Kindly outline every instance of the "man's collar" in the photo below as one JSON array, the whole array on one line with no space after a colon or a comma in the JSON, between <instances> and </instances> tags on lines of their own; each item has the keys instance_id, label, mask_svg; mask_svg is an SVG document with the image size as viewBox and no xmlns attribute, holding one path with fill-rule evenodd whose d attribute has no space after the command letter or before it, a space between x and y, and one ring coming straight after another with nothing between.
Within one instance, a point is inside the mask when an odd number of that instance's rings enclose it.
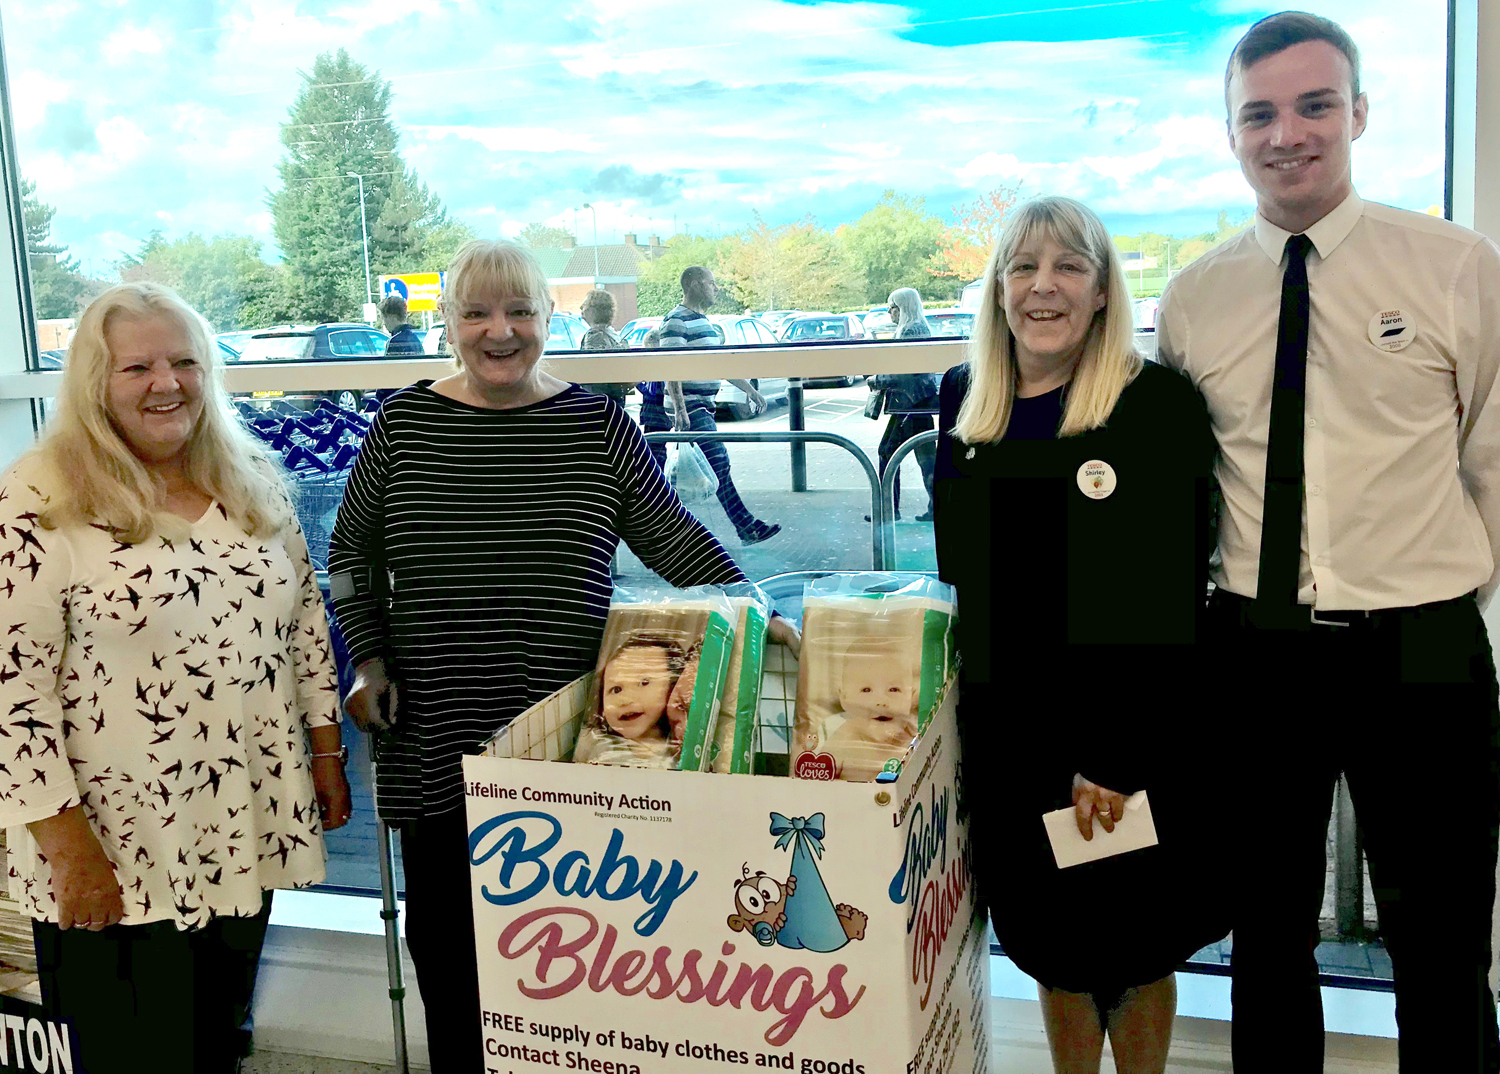
<instances>
[{"instance_id":1,"label":"man's collar","mask_svg":"<svg viewBox=\"0 0 1500 1074\"><path fill-rule=\"evenodd\" d=\"M1326 261L1353 229L1363 212L1363 200L1352 190L1345 200L1306 230L1305 234L1311 240L1321 259ZM1255 239L1262 251L1278 266L1283 258L1286 241L1293 234L1269 222L1264 216L1257 212L1255 220Z\"/></svg>"}]
</instances>

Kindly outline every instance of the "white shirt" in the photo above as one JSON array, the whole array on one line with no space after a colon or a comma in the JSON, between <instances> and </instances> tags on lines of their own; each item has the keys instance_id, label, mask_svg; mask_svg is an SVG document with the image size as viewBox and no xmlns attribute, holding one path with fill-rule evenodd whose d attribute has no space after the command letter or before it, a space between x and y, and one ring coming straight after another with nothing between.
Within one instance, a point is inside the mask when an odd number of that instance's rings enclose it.
<instances>
[{"instance_id":1,"label":"white shirt","mask_svg":"<svg viewBox=\"0 0 1500 1074\"><path fill-rule=\"evenodd\" d=\"M1500 356L1500 248L1483 236L1444 220L1363 201L1354 194L1305 232L1314 246L1307 259L1311 313L1307 363L1304 444L1305 487L1299 601L1324 610L1360 610L1408 606L1455 597L1479 587L1482 605L1494 593L1500 550L1500 401L1495 395ZM1197 260L1175 277L1162 300L1157 321L1158 361L1186 373L1207 400L1220 451L1216 472L1224 495L1214 582L1231 592L1253 598L1257 590L1267 444L1287 232L1257 215L1255 226Z\"/></svg>"},{"instance_id":2,"label":"white shirt","mask_svg":"<svg viewBox=\"0 0 1500 1074\"><path fill-rule=\"evenodd\" d=\"M294 524L269 539L250 537L215 504L181 536L123 545L98 526L43 527L37 518L50 497L47 476L28 458L0 480L0 613L6 632L0 655L0 749L0 823L8 826L10 891L25 912L36 919L56 921L50 869L24 825L81 804L124 890L125 925L169 920L184 928L204 925L213 914L251 915L260 911L263 889L297 887L324 879L324 851L305 728L337 722L338 697L323 605L300 530Z\"/></svg>"}]
</instances>

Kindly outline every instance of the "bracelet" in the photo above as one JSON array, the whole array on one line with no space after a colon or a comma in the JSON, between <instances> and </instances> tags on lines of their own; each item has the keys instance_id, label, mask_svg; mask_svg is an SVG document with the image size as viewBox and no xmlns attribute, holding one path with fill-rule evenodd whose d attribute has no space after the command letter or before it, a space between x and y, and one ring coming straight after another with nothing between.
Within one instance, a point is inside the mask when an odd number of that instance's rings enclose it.
<instances>
[{"instance_id":1,"label":"bracelet","mask_svg":"<svg viewBox=\"0 0 1500 1074\"><path fill-rule=\"evenodd\" d=\"M341 765L347 765L348 759L348 749L347 745L341 745L337 752L311 753L310 757L314 759L323 758L336 758L340 761Z\"/></svg>"}]
</instances>

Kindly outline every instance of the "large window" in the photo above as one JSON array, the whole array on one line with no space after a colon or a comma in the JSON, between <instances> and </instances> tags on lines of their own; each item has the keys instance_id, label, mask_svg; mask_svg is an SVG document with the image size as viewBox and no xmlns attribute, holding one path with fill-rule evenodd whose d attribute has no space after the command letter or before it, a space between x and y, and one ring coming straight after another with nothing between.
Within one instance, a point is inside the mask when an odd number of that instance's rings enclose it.
<instances>
[{"instance_id":1,"label":"large window","mask_svg":"<svg viewBox=\"0 0 1500 1074\"><path fill-rule=\"evenodd\" d=\"M506 235L531 245L548 276L558 310L576 315L590 291L609 291L625 346L639 347L680 297L679 274L691 264L710 266L724 287L712 314L726 345L875 345L895 336L887 299L900 286L918 290L938 336L968 335L978 279L998 226L1016 200L1047 192L1077 196L1102 214L1125 258L1143 331L1171 274L1247 224L1254 202L1225 141L1222 71L1232 41L1273 4L1219 0L1008 0L925 6L748 0L732 4L376 5L129 2L103 7L2 0L40 349L61 355L74 317L90 296L119 278L170 282L213 323L234 360L285 362L287 383L266 385L247 406L308 412L321 400L361 414L365 389L306 388L294 363L367 358L384 350L368 305L393 288L409 295L427 354L446 346L417 277L439 271L468 237ZM1363 48L1371 125L1355 149L1355 181L1365 198L1440 214L1445 190L1446 0L1325 0L1316 10L1345 24ZM742 550L717 503L701 513L755 576L870 566L869 485L862 467L835 446L809 446L803 482L784 443L729 446L738 489L762 518L789 523L783 536ZM864 392L846 363L790 369L780 364L759 384L773 410L734 429L778 431L794 426L786 375L831 375L807 389L796 422L848 438L873 460L883 424L863 419ZM921 473L908 456L893 554L910 570L933 566ZM335 883L366 888L374 875L371 831L363 826L338 836ZM1341 911L1331 877L1327 938L1361 938L1360 875L1345 853ZM1326 968L1382 975L1379 953L1348 944L1323 953ZM575 315L554 320L551 351L577 349L586 326ZM721 417L745 417L745 393L725 387ZM642 566L622 551L621 579L643 578ZM336 439L311 454L337 455Z\"/></svg>"}]
</instances>

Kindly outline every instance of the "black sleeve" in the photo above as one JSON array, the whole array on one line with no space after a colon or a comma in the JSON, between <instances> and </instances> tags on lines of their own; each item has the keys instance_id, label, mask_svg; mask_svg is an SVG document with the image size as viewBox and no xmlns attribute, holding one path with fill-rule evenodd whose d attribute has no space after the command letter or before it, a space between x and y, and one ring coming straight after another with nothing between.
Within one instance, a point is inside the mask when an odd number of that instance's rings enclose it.
<instances>
[{"instance_id":1,"label":"black sleeve","mask_svg":"<svg viewBox=\"0 0 1500 1074\"><path fill-rule=\"evenodd\" d=\"M934 472L934 481L960 476L952 461L953 440L951 431L956 423L958 411L968 391L969 381L968 365L964 364L950 369L943 377L939 390L939 435Z\"/></svg>"},{"instance_id":2,"label":"black sleeve","mask_svg":"<svg viewBox=\"0 0 1500 1074\"><path fill-rule=\"evenodd\" d=\"M656 464L641 431L618 405L609 400L606 421L607 449L623 494L618 533L642 562L675 587L705 584L725 584L749 580L716 538L686 509Z\"/></svg>"},{"instance_id":3,"label":"black sleeve","mask_svg":"<svg viewBox=\"0 0 1500 1074\"><path fill-rule=\"evenodd\" d=\"M359 573L384 570L384 490L388 485L390 473L388 403L376 414L348 480L331 535L329 550L329 570L331 575L353 570ZM362 592L336 601L337 619L349 652L351 666L357 668L364 661L384 655L387 627L384 601L361 584Z\"/></svg>"}]
</instances>

